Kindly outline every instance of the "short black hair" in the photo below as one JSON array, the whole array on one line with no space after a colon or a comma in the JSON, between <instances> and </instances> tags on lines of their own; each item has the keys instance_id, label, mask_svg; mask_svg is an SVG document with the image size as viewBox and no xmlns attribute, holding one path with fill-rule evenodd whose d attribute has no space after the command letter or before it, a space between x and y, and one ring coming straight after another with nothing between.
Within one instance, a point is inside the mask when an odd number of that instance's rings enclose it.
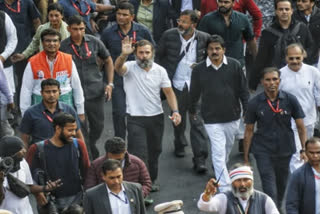
<instances>
[{"instance_id":1,"label":"short black hair","mask_svg":"<svg viewBox=\"0 0 320 214\"><path fill-rule=\"evenodd\" d=\"M48 15L50 11L57 10L63 17L64 13L64 10L61 4L57 3L53 3L49 5L47 11Z\"/></svg>"},{"instance_id":2,"label":"short black hair","mask_svg":"<svg viewBox=\"0 0 320 214\"><path fill-rule=\"evenodd\" d=\"M58 126L62 128L68 123L75 123L76 121L75 117L72 115L68 113L62 112L58 113L53 119L53 124L54 130L56 126Z\"/></svg>"},{"instance_id":3,"label":"short black hair","mask_svg":"<svg viewBox=\"0 0 320 214\"><path fill-rule=\"evenodd\" d=\"M122 169L121 162L117 160L112 159L108 159L104 161L102 165L102 172L105 176L107 173L107 171L114 171L118 169L118 168Z\"/></svg>"},{"instance_id":4,"label":"short black hair","mask_svg":"<svg viewBox=\"0 0 320 214\"><path fill-rule=\"evenodd\" d=\"M292 10L292 1L290 0L275 0L274 3L275 10L276 10L279 2L289 2Z\"/></svg>"},{"instance_id":5,"label":"short black hair","mask_svg":"<svg viewBox=\"0 0 320 214\"><path fill-rule=\"evenodd\" d=\"M127 150L127 146L125 141L122 138L118 137L114 137L112 138L111 138L106 141L104 146L106 153L119 154L120 154L126 151Z\"/></svg>"},{"instance_id":6,"label":"short black hair","mask_svg":"<svg viewBox=\"0 0 320 214\"><path fill-rule=\"evenodd\" d=\"M197 13L193 10L185 10L181 12L180 15L181 16L185 15L190 16L190 20L191 18L192 23L198 23L199 19L199 17Z\"/></svg>"},{"instance_id":7,"label":"short black hair","mask_svg":"<svg viewBox=\"0 0 320 214\"><path fill-rule=\"evenodd\" d=\"M225 42L223 38L219 35L213 34L215 35L210 36L207 42L207 46L205 47L208 47L210 43L219 43L223 49L224 47L225 49Z\"/></svg>"},{"instance_id":8,"label":"short black hair","mask_svg":"<svg viewBox=\"0 0 320 214\"><path fill-rule=\"evenodd\" d=\"M57 86L59 90L60 88L60 82L55 79L49 78L50 79L43 80L41 83L41 91L43 91L46 85L47 86Z\"/></svg>"},{"instance_id":9,"label":"short black hair","mask_svg":"<svg viewBox=\"0 0 320 214\"><path fill-rule=\"evenodd\" d=\"M86 24L84 20L83 17L82 17L79 15L74 15L68 18L68 26L70 26L74 24L79 25L80 25L82 22L85 26Z\"/></svg>"},{"instance_id":10,"label":"short black hair","mask_svg":"<svg viewBox=\"0 0 320 214\"><path fill-rule=\"evenodd\" d=\"M146 40L142 39L144 40L137 41L134 46L135 46L135 50L134 51L136 54L138 47L142 47L148 45L152 46L151 47L152 52L154 55L154 47L152 43L150 41Z\"/></svg>"},{"instance_id":11,"label":"short black hair","mask_svg":"<svg viewBox=\"0 0 320 214\"><path fill-rule=\"evenodd\" d=\"M50 28L43 30L41 33L41 41L43 42L45 36L50 35L54 36L58 36L59 37L59 41L61 41L61 37L62 39L60 32L57 31L51 28Z\"/></svg>"},{"instance_id":12,"label":"short black hair","mask_svg":"<svg viewBox=\"0 0 320 214\"><path fill-rule=\"evenodd\" d=\"M313 144L320 143L320 138L316 137L311 137L313 138L308 139L305 144L305 149L308 150L308 146L309 144Z\"/></svg>"},{"instance_id":13,"label":"short black hair","mask_svg":"<svg viewBox=\"0 0 320 214\"><path fill-rule=\"evenodd\" d=\"M116 11L120 10L118 9L125 10L129 10L130 14L133 15L135 14L135 10L134 5L129 2L125 1L123 1L119 3L116 8Z\"/></svg>"},{"instance_id":14,"label":"short black hair","mask_svg":"<svg viewBox=\"0 0 320 214\"><path fill-rule=\"evenodd\" d=\"M261 74L261 78L262 80L267 73L271 73L275 72L277 73L279 78L280 78L281 73L279 69L275 67L268 67L264 69L263 70Z\"/></svg>"}]
</instances>

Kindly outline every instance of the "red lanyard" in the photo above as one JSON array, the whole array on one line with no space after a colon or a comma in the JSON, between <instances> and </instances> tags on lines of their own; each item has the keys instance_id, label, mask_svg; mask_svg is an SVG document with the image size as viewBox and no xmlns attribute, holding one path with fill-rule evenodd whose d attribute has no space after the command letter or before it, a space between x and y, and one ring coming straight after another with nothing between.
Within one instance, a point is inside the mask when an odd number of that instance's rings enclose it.
<instances>
[{"instance_id":1,"label":"red lanyard","mask_svg":"<svg viewBox=\"0 0 320 214\"><path fill-rule=\"evenodd\" d=\"M84 44L86 51L86 58L84 58L84 59L88 59L91 55L91 51L89 50L87 42L84 43ZM83 58L84 57L80 56L75 47L72 43L71 46L74 52L77 56L78 57L81 59L83 59Z\"/></svg>"},{"instance_id":2,"label":"red lanyard","mask_svg":"<svg viewBox=\"0 0 320 214\"><path fill-rule=\"evenodd\" d=\"M320 180L320 177L316 175L314 175L315 179Z\"/></svg>"},{"instance_id":3,"label":"red lanyard","mask_svg":"<svg viewBox=\"0 0 320 214\"><path fill-rule=\"evenodd\" d=\"M44 116L48 119L48 121L52 123L53 121L53 120L47 113L46 114L44 110L43 112L42 112Z\"/></svg>"},{"instance_id":4,"label":"red lanyard","mask_svg":"<svg viewBox=\"0 0 320 214\"><path fill-rule=\"evenodd\" d=\"M133 31L133 39L132 43L135 44L136 42L136 31ZM119 30L118 33L121 39L124 39L124 37L123 37L121 32Z\"/></svg>"},{"instance_id":5,"label":"red lanyard","mask_svg":"<svg viewBox=\"0 0 320 214\"><path fill-rule=\"evenodd\" d=\"M12 8L6 3L5 4L6 7L11 11L15 13L20 13L20 8L21 10L20 5L20 0L17 0L17 9L16 10Z\"/></svg>"},{"instance_id":6,"label":"red lanyard","mask_svg":"<svg viewBox=\"0 0 320 214\"><path fill-rule=\"evenodd\" d=\"M274 113L278 113L282 112L282 109L279 109L279 100L278 98L276 109L274 108L270 100L268 98L267 101L271 109Z\"/></svg>"},{"instance_id":7,"label":"red lanyard","mask_svg":"<svg viewBox=\"0 0 320 214\"><path fill-rule=\"evenodd\" d=\"M80 10L78 6L71 0L70 0L73 6L78 12L81 16L86 16L90 13L91 9L90 10L90 6L85 0L84 3L85 3L87 7L87 11L84 13Z\"/></svg>"}]
</instances>

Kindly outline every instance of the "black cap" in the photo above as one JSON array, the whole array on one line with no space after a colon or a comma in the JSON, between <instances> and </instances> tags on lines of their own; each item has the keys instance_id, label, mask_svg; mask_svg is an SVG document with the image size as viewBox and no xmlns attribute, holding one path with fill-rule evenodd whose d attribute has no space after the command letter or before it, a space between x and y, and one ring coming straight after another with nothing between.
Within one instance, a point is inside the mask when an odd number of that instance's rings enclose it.
<instances>
[{"instance_id":1,"label":"black cap","mask_svg":"<svg viewBox=\"0 0 320 214\"><path fill-rule=\"evenodd\" d=\"M20 151L24 146L23 141L19 138L15 136L5 136L1 138L0 143L0 157L6 157L11 156Z\"/></svg>"}]
</instances>

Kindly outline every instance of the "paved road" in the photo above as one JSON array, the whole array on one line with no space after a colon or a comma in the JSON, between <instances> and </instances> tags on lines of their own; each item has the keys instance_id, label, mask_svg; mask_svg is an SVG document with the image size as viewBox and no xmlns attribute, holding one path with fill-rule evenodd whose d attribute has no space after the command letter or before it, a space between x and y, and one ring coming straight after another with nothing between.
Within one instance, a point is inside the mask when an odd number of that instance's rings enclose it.
<instances>
[{"instance_id":1,"label":"paved road","mask_svg":"<svg viewBox=\"0 0 320 214\"><path fill-rule=\"evenodd\" d=\"M192 153L190 143L186 150L186 156L183 158L176 158L173 153L173 130L169 119L165 119L165 130L163 140L163 151L160 157L159 175L158 182L160 185L160 191L155 193L151 193L151 197L154 199L155 203L147 208L148 213L156 213L152 210L156 204L177 199L183 200L184 204L183 209L186 214L190 214L205 213L199 211L196 205L198 199L205 186L206 182L214 175L211 165L211 159L208 157L207 164L209 170L207 174L199 175L194 172L192 168ZM105 140L113 136L112 116L111 114L112 110L110 102L107 102L105 110L105 128L103 134L99 140L98 146L101 155L105 153L103 147ZM230 156L230 160L227 166L230 166L235 163L242 160L242 155L237 152L237 143L235 143L233 150ZM255 175L255 188L261 190L261 186L260 179L257 172L256 167L254 167ZM169 111L166 103L164 102L165 114L169 116Z\"/></svg>"}]
</instances>

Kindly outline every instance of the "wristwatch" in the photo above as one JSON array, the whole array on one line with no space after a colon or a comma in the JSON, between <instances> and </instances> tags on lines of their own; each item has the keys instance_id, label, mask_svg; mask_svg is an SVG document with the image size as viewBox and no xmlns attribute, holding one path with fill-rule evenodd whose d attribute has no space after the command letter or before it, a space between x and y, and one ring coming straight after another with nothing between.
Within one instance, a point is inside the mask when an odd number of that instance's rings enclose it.
<instances>
[{"instance_id":1,"label":"wristwatch","mask_svg":"<svg viewBox=\"0 0 320 214\"><path fill-rule=\"evenodd\" d=\"M114 88L114 84L112 83L107 84L112 87L113 88Z\"/></svg>"}]
</instances>

